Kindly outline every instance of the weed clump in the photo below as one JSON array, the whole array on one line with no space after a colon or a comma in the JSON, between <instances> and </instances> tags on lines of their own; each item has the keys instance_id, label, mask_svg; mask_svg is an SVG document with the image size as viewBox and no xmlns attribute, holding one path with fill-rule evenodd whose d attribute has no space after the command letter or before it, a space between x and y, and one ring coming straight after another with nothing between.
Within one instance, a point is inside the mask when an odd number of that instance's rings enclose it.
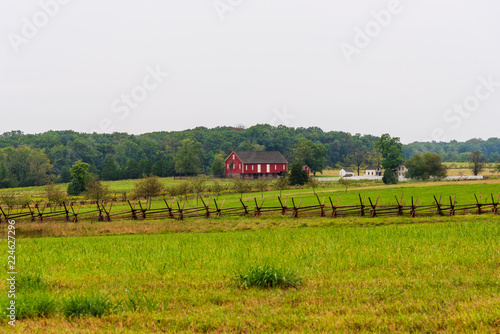
<instances>
[{"instance_id":1,"label":"weed clump","mask_svg":"<svg viewBox=\"0 0 500 334\"><path fill-rule=\"evenodd\" d=\"M243 287L275 288L296 288L302 284L303 280L293 270L275 267L271 265L257 266L252 265L244 272L238 272L233 279L235 283Z\"/></svg>"},{"instance_id":2,"label":"weed clump","mask_svg":"<svg viewBox=\"0 0 500 334\"><path fill-rule=\"evenodd\" d=\"M52 314L57 312L57 303L55 299L50 296L45 292L41 293L26 295L24 295L18 298L18 310L16 315L17 319L22 319L42 317L46 317Z\"/></svg>"},{"instance_id":3,"label":"weed clump","mask_svg":"<svg viewBox=\"0 0 500 334\"><path fill-rule=\"evenodd\" d=\"M109 298L110 297L103 296L99 294L93 294L89 296L75 295L70 297L64 301L62 309L65 316L69 318L72 317L78 317L82 316L89 315L96 317L100 317L108 313L112 309L113 305Z\"/></svg>"}]
</instances>

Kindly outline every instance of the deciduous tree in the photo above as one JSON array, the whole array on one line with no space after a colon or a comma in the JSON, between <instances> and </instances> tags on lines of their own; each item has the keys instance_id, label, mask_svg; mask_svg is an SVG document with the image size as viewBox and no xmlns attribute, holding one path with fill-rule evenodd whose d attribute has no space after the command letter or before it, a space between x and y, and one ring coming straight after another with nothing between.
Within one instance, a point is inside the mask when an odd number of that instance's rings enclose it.
<instances>
[{"instance_id":1,"label":"deciduous tree","mask_svg":"<svg viewBox=\"0 0 500 334\"><path fill-rule=\"evenodd\" d=\"M290 185L302 185L306 184L308 180L308 176L306 171L302 169L302 165L298 160L291 165L290 172L290 177L289 182L290 180Z\"/></svg>"},{"instance_id":2,"label":"deciduous tree","mask_svg":"<svg viewBox=\"0 0 500 334\"><path fill-rule=\"evenodd\" d=\"M211 171L214 176L223 177L225 174L225 158L223 154L219 153L214 156L214 159L211 167Z\"/></svg>"},{"instance_id":3,"label":"deciduous tree","mask_svg":"<svg viewBox=\"0 0 500 334\"><path fill-rule=\"evenodd\" d=\"M238 178L233 178L233 188L235 192L240 194L240 198L242 198L243 193L248 192L251 190L251 186L248 181Z\"/></svg>"},{"instance_id":4,"label":"deciduous tree","mask_svg":"<svg viewBox=\"0 0 500 334\"><path fill-rule=\"evenodd\" d=\"M360 174L360 167L365 164L367 158L367 154L365 150L361 148L361 149L350 155L346 159L348 164L356 165L357 169L357 173L359 177Z\"/></svg>"},{"instance_id":5,"label":"deciduous tree","mask_svg":"<svg viewBox=\"0 0 500 334\"><path fill-rule=\"evenodd\" d=\"M403 145L400 142L398 137L391 138L389 134L383 134L379 140L376 144L376 149L380 152L382 159L382 168L384 169L383 182L386 184L394 184L398 182L398 176L392 171L400 166L404 159L402 152Z\"/></svg>"},{"instance_id":6,"label":"deciduous tree","mask_svg":"<svg viewBox=\"0 0 500 334\"><path fill-rule=\"evenodd\" d=\"M119 170L114 158L109 156L106 160L104 167L102 171L102 176L103 180L117 180L119 177Z\"/></svg>"},{"instance_id":7,"label":"deciduous tree","mask_svg":"<svg viewBox=\"0 0 500 334\"><path fill-rule=\"evenodd\" d=\"M308 139L302 138L297 144L294 150L293 155L298 162L302 165L308 165L315 176L317 172L322 172L326 161L326 148L319 142L315 143Z\"/></svg>"},{"instance_id":8,"label":"deciduous tree","mask_svg":"<svg viewBox=\"0 0 500 334\"><path fill-rule=\"evenodd\" d=\"M273 183L273 187L278 190L280 191L280 198L282 194L282 191L288 189L289 187L289 179L288 174L286 171L282 173L281 177L274 181Z\"/></svg>"},{"instance_id":9,"label":"deciduous tree","mask_svg":"<svg viewBox=\"0 0 500 334\"><path fill-rule=\"evenodd\" d=\"M89 164L85 163L78 159L71 168L70 172L72 178L67 191L69 195L79 195L85 191L85 186L88 181L90 177L90 173L88 172Z\"/></svg>"},{"instance_id":10,"label":"deciduous tree","mask_svg":"<svg viewBox=\"0 0 500 334\"><path fill-rule=\"evenodd\" d=\"M157 176L152 174L148 176L144 175L139 181L137 181L134 186L134 192L137 197L144 197L148 198L155 197L161 194L164 189L164 187L162 183Z\"/></svg>"},{"instance_id":11,"label":"deciduous tree","mask_svg":"<svg viewBox=\"0 0 500 334\"><path fill-rule=\"evenodd\" d=\"M175 156L175 171L179 174L187 176L188 175L195 175L199 173L201 164L201 159L204 153L200 143L189 139L184 139L181 144Z\"/></svg>"},{"instance_id":12,"label":"deciduous tree","mask_svg":"<svg viewBox=\"0 0 500 334\"><path fill-rule=\"evenodd\" d=\"M192 191L192 192L196 194L197 205L198 205L198 201L200 194L201 194L205 191L206 177L202 176L200 176L193 178L190 182L190 188Z\"/></svg>"},{"instance_id":13,"label":"deciduous tree","mask_svg":"<svg viewBox=\"0 0 500 334\"><path fill-rule=\"evenodd\" d=\"M67 193L62 189L54 184L55 183L50 183L45 186L45 195L47 199L48 202L55 205L60 204L64 201L66 200Z\"/></svg>"},{"instance_id":14,"label":"deciduous tree","mask_svg":"<svg viewBox=\"0 0 500 334\"><path fill-rule=\"evenodd\" d=\"M263 196L263 192L267 190L269 186L269 184L268 180L264 179L257 179L259 180L254 181L254 185L255 189L257 189L260 193L261 191L261 199Z\"/></svg>"},{"instance_id":15,"label":"deciduous tree","mask_svg":"<svg viewBox=\"0 0 500 334\"><path fill-rule=\"evenodd\" d=\"M475 151L471 153L470 153L468 157L469 162L470 160L470 165L469 167L472 171L474 175L478 175L484 168L486 161L487 161L485 156L479 151Z\"/></svg>"},{"instance_id":16,"label":"deciduous tree","mask_svg":"<svg viewBox=\"0 0 500 334\"><path fill-rule=\"evenodd\" d=\"M423 180L427 180L432 177L438 178L442 178L446 177L447 173L446 167L442 163L442 159L438 154L434 153L427 152L422 154L417 154L405 162L405 166L407 167L408 171L405 176L408 178Z\"/></svg>"},{"instance_id":17,"label":"deciduous tree","mask_svg":"<svg viewBox=\"0 0 500 334\"><path fill-rule=\"evenodd\" d=\"M85 186L85 190L84 195L87 199L95 200L93 201L99 202L105 200L109 193L109 187L104 185L99 178L99 176L95 175L91 175Z\"/></svg>"}]
</instances>

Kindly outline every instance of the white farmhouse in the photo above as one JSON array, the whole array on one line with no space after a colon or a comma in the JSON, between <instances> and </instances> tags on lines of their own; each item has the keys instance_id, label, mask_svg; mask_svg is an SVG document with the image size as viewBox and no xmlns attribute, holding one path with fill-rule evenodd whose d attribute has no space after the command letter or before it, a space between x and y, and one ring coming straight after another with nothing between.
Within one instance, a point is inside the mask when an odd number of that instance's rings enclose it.
<instances>
[{"instance_id":1,"label":"white farmhouse","mask_svg":"<svg viewBox=\"0 0 500 334\"><path fill-rule=\"evenodd\" d=\"M353 169L347 168L344 169L344 168L339 171L339 175L341 178L346 177L351 177L355 176L355 173Z\"/></svg>"}]
</instances>

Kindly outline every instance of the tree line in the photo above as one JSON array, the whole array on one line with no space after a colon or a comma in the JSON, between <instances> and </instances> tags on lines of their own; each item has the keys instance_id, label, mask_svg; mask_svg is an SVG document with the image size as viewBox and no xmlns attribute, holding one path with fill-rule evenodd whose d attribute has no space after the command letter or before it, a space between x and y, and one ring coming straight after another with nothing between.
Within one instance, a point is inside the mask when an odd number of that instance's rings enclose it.
<instances>
[{"instance_id":1,"label":"tree line","mask_svg":"<svg viewBox=\"0 0 500 334\"><path fill-rule=\"evenodd\" d=\"M103 180L135 179L145 175L169 176L207 174L224 175L224 160L233 151L255 150L280 151L290 163L297 161L308 165L314 174L320 172L327 166L336 167L346 165L359 167L363 165L378 165L382 163L381 150L375 146L381 137L334 131L325 132L318 127L300 128L262 124L247 128L219 127L210 129L203 127L182 131L156 132L138 135L131 135L126 133L98 134L79 133L74 131L50 131L39 134L25 134L20 131L12 131L0 135L0 188L24 186L42 185L52 182L68 182L72 181L71 168L78 160L87 164L89 172ZM402 159L409 159L417 154L429 152L438 154L444 161L467 161L470 152L481 151L486 160L492 162L500 162L500 138L491 138L487 140L474 139L464 142L451 141L447 143L427 142L417 142L402 146Z\"/></svg>"}]
</instances>

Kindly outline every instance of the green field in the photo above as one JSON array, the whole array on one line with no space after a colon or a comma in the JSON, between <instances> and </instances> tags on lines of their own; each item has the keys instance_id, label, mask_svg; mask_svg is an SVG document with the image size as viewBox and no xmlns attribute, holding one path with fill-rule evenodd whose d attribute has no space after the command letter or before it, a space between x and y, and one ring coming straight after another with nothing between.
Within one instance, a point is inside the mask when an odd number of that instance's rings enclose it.
<instances>
[{"instance_id":1,"label":"green field","mask_svg":"<svg viewBox=\"0 0 500 334\"><path fill-rule=\"evenodd\" d=\"M368 197L374 203L379 195L379 205L396 204L396 196L399 200L403 194L403 205L411 205L411 196L416 201L418 196L418 205L434 204L434 196L438 197L443 196L443 203L449 204L449 197L458 199L456 204L472 204L476 203L474 195L481 195L482 203L492 203L491 194L496 202L500 191L500 179L493 180L421 182L406 182L395 185L387 186L378 181L355 181L346 189L334 182L319 183L319 187L315 189L308 187L296 187L283 191L282 195L283 199L287 199L287 206L292 207L292 197L297 205L302 201L302 206L319 204L315 192L322 201L325 196L325 204L329 205L329 196L335 205L340 195L339 205L354 205L359 204L359 194L363 199L367 198L364 204L369 205ZM240 198L242 195L244 203L254 207L256 198L259 206L263 199L262 194L256 191L245 193L241 195L230 189L222 192L219 196L218 203L219 207L224 203L224 208L241 206ZM172 198L167 195L154 198L151 204L151 208L165 208L164 198L169 204L173 202L176 208L178 202L180 206L191 207L202 206L202 202L196 200L195 194L189 194L184 205L185 198L179 196ZM0 195L6 192L12 192L19 196L31 196L38 199L43 198L44 187L32 187L30 188L20 188L0 191ZM107 182L112 193L120 194L123 190L130 194L133 190L133 184L137 180ZM278 198L279 192L269 187L268 191L264 192L265 201L263 206L280 206ZM128 202L114 202L111 213L130 209ZM215 194L205 191L202 195L206 203L210 203L211 208L215 208L214 202ZM167 186L180 182L171 178L162 178L162 182ZM95 205L85 205L82 210L95 209ZM231 185L231 181L223 180L226 184ZM146 201L142 198L143 206Z\"/></svg>"},{"instance_id":2,"label":"green field","mask_svg":"<svg viewBox=\"0 0 500 334\"><path fill-rule=\"evenodd\" d=\"M487 332L500 330L500 216L474 216L423 218L290 219L281 217L258 220L243 218L229 220L167 221L154 221L135 223L136 229L140 223L164 227L153 234L51 238L22 238L17 240L18 302L25 307L17 328L18 332L60 333L87 332L307 332L366 331L389 332L401 331L450 332L478 331ZM279 289L243 288L235 284L231 278L251 265L267 264L294 270L305 282L297 288ZM69 316L68 311L77 300L101 301L102 316ZM188 231L197 224L211 227L204 233L170 233ZM112 223L84 223L97 231ZM63 229L82 224L48 223ZM36 316L37 310L45 310L45 316ZM178 231L169 230L169 225L177 225ZM3 279L0 288L7 291L6 283ZM7 328L7 322L2 315L2 327ZM7 295L2 293L3 306Z\"/></svg>"},{"instance_id":3,"label":"green field","mask_svg":"<svg viewBox=\"0 0 500 334\"><path fill-rule=\"evenodd\" d=\"M64 222L16 221L17 314L19 319L15 330L22 333L193 332L409 332L413 331L434 332L500 332L500 215L485 214L448 217L399 217L293 218L277 214L257 218L245 217L193 218L182 221L161 219L140 221L129 220ZM339 205L358 204L360 194L375 199L380 195L379 204L393 204L404 193L404 204L408 204L411 196L419 197L419 204L434 203L433 195L457 196L457 204L475 203L474 194L482 194L483 202L491 202L491 192L496 202L500 189L500 180L459 182L415 182L386 186L375 183L354 182L347 191L334 183L315 190L319 197L341 198ZM266 265L293 271L304 283L296 288L243 288L232 279L250 267ZM300 187L284 191L283 196L303 201L302 205L318 204L312 188ZM229 191L220 195L219 204L225 199L225 207L240 205L239 195ZM272 190L264 193L267 206L278 205L278 191ZM4 222L0 227L5 253L4 267L7 272L7 228ZM7 280L0 282L0 304L7 306ZM0 328L11 331L5 316L6 307L2 307ZM134 180L109 183L115 189L125 189ZM254 192L243 195L244 201L256 197L260 202L261 193ZM152 207L164 206L162 197L152 201ZM196 206L196 199L190 194L186 206ZM129 204L117 202L113 210L125 209ZM44 189L19 189L36 194ZM214 194L205 194L207 202Z\"/></svg>"}]
</instances>

